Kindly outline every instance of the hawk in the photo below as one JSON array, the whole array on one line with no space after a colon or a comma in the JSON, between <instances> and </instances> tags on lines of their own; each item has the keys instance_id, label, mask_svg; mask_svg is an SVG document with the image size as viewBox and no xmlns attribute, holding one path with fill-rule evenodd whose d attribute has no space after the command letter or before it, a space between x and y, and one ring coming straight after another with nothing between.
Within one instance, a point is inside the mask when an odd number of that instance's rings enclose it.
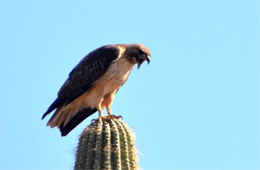
<instances>
[{"instance_id":1,"label":"hawk","mask_svg":"<svg viewBox=\"0 0 260 170\"><path fill-rule=\"evenodd\" d=\"M43 119L54 110L54 113L48 122L47 125L51 127L55 127L60 128L61 136L65 136L80 123L85 119L97 111L99 114L99 120L104 118L102 110L106 108L108 115L112 117L112 112L110 107L114 99L116 93L123 84L124 84L135 64L139 68L144 61L150 62L151 55L148 49L143 44L117 44L115 45L107 45L99 48L91 52L80 61L70 73L68 78L62 86L59 91L56 99L49 107L42 117Z\"/></svg>"}]
</instances>

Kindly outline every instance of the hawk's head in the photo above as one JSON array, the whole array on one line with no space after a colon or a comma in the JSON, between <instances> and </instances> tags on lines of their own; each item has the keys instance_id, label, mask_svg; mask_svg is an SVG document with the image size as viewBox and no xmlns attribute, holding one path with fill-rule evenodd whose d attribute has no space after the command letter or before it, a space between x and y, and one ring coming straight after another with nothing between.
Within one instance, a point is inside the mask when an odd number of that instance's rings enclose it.
<instances>
[{"instance_id":1,"label":"hawk's head","mask_svg":"<svg viewBox=\"0 0 260 170\"><path fill-rule=\"evenodd\" d=\"M143 45L141 44L129 44L131 45L127 45L127 47L125 53L128 58L130 62L137 63L138 67L139 69L141 65L144 61L145 61L149 62L147 63L149 64L151 57L150 51Z\"/></svg>"}]
</instances>

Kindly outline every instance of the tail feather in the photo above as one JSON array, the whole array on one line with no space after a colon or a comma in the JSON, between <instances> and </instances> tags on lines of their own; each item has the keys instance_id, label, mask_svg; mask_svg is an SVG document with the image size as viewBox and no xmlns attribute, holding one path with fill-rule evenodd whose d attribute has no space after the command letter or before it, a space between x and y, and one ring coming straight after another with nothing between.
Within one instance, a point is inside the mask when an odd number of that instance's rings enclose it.
<instances>
[{"instance_id":1,"label":"tail feather","mask_svg":"<svg viewBox=\"0 0 260 170\"><path fill-rule=\"evenodd\" d=\"M53 127L58 126L60 120L62 120L65 115L66 114L62 114L65 112L61 109L64 107L59 107L61 108L56 109L54 113L50 119L47 124L47 126Z\"/></svg>"},{"instance_id":2,"label":"tail feather","mask_svg":"<svg viewBox=\"0 0 260 170\"><path fill-rule=\"evenodd\" d=\"M62 98L60 97L56 99L50 106L47 111L43 114L42 119L43 119L50 113L57 108L58 108L62 105L63 105L66 100L64 99L66 98Z\"/></svg>"},{"instance_id":3,"label":"tail feather","mask_svg":"<svg viewBox=\"0 0 260 170\"><path fill-rule=\"evenodd\" d=\"M69 103L68 103L67 99L63 98L60 97L55 100L44 114L42 118L43 120L43 118L54 110L56 111L54 113L48 122L47 125L51 127L58 127L60 130L62 136L65 136L80 123L85 119L97 111L97 110L98 109L89 107L84 101L85 101L87 93L86 93L73 101Z\"/></svg>"},{"instance_id":4,"label":"tail feather","mask_svg":"<svg viewBox=\"0 0 260 170\"><path fill-rule=\"evenodd\" d=\"M97 109L96 108L92 109L94 108L86 108L80 111L76 114L69 120L67 124L63 124L66 122L64 121L62 125L61 123L60 129L61 135L61 136L65 136L80 123L85 119L97 111Z\"/></svg>"}]
</instances>

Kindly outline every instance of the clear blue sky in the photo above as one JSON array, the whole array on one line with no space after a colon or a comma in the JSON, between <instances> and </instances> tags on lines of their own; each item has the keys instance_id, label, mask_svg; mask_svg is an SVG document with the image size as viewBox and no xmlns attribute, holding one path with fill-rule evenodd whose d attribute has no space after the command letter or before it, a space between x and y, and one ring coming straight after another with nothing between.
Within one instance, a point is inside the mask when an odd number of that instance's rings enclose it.
<instances>
[{"instance_id":1,"label":"clear blue sky","mask_svg":"<svg viewBox=\"0 0 260 170\"><path fill-rule=\"evenodd\" d=\"M73 168L75 148L77 144L78 136L93 118L97 118L97 114L86 120L66 137L62 138L58 130L45 127L47 119L42 121L41 116L56 97L57 92L67 77L72 68L90 51L105 44L139 42L145 44L150 50L152 54L152 62L148 65L144 64L140 70L134 69L128 81L120 90L116 97L112 108L114 113L121 115L137 135L137 146L140 153L140 167L146 170L214 170L220 169L229 170L253 170L260 169L259 80L259 0L137 0L121 1L117 0L103 1L93 1L79 0L75 1L53 0L36 1L32 0L0 0L0 103L1 109L0 138L0 170L29 170L42 169L69 170Z\"/></svg>"}]
</instances>

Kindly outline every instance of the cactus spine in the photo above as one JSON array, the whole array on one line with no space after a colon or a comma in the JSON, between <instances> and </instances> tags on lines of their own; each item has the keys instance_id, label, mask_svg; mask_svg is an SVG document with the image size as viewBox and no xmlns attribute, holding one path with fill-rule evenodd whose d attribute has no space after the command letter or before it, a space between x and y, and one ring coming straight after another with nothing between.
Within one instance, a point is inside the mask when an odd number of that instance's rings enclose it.
<instances>
[{"instance_id":1,"label":"cactus spine","mask_svg":"<svg viewBox=\"0 0 260 170\"><path fill-rule=\"evenodd\" d=\"M80 137L76 155L76 160L74 169L77 170L100 169L108 169L112 170L116 169L120 170L129 169L129 170L138 169L137 162L137 158L134 140L135 140L134 135L125 123L121 119L117 118L109 118L107 119L103 119L100 121L96 120L89 125L83 132Z\"/></svg>"}]
</instances>

